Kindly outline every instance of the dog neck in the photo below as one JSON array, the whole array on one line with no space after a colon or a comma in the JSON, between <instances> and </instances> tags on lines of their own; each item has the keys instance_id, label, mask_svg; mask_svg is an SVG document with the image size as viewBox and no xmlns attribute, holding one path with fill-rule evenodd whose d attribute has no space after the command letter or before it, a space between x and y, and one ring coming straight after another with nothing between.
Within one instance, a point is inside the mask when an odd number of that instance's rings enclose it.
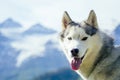
<instances>
[{"instance_id":1,"label":"dog neck","mask_svg":"<svg viewBox=\"0 0 120 80\"><path fill-rule=\"evenodd\" d=\"M82 64L80 65L80 68L79 71L85 78L88 78L89 76L93 70L95 66L94 66L95 62L97 59L99 54L100 47L97 47L96 45L97 49L99 49L98 51L97 50L95 50L95 48L93 48L93 50L89 50L86 54L82 62ZM94 50L94 51L93 51Z\"/></svg>"},{"instance_id":2,"label":"dog neck","mask_svg":"<svg viewBox=\"0 0 120 80\"><path fill-rule=\"evenodd\" d=\"M97 64L99 64L103 58L107 57L108 53L110 53L112 47L110 46L113 45L113 39L106 35L107 34L102 33L100 36L101 37L101 41L99 38L100 43L99 41L100 44L98 44L97 40L95 44L94 46L95 47L93 47L90 49L89 49L84 58L81 65L80 64L80 69L78 70L81 74L83 76L86 78L88 78L90 75L94 70ZM104 34L104 36L102 35ZM109 38L106 38L107 37ZM105 53L107 54L104 54Z\"/></svg>"}]
</instances>

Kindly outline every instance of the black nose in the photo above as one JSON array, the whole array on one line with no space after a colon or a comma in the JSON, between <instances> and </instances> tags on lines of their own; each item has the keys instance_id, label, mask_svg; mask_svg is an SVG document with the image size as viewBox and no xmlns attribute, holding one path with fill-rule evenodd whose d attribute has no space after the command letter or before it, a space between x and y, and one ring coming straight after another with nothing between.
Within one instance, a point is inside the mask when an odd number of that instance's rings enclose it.
<instances>
[{"instance_id":1,"label":"black nose","mask_svg":"<svg viewBox=\"0 0 120 80\"><path fill-rule=\"evenodd\" d=\"M71 49L72 56L78 56L79 50L77 49L73 49L72 51Z\"/></svg>"}]
</instances>

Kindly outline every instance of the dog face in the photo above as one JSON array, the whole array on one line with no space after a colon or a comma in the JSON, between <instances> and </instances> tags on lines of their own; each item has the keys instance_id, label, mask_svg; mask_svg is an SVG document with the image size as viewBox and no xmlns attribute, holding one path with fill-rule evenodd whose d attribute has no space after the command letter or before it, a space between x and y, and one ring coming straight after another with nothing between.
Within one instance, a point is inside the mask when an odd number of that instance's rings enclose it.
<instances>
[{"instance_id":1,"label":"dog face","mask_svg":"<svg viewBox=\"0 0 120 80\"><path fill-rule=\"evenodd\" d=\"M64 49L66 55L68 59L71 64L72 69L74 70L78 70L82 61L84 58L87 52L92 48L93 48L93 47L95 40L95 36L97 33L98 28L96 16L93 10L92 10L89 15L88 19L87 20L80 23L79 23L72 21L72 20L69 16L67 12L64 13L62 21L63 29L63 30L61 34L60 43L61 41L62 46Z\"/></svg>"}]
</instances>

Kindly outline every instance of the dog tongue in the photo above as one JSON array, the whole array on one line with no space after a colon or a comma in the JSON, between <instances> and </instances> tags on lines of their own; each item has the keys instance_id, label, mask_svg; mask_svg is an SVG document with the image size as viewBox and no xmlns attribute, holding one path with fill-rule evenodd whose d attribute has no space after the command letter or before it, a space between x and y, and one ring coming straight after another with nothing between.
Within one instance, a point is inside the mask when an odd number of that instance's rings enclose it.
<instances>
[{"instance_id":1,"label":"dog tongue","mask_svg":"<svg viewBox=\"0 0 120 80\"><path fill-rule=\"evenodd\" d=\"M78 70L82 61L81 60L80 58L74 58L71 63L71 66L73 70Z\"/></svg>"}]
</instances>

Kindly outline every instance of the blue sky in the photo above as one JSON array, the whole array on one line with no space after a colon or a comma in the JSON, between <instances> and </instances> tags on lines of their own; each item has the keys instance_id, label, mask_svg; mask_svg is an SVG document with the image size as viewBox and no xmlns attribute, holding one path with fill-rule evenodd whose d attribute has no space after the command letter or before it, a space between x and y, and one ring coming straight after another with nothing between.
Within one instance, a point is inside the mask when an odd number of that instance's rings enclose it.
<instances>
[{"instance_id":1,"label":"blue sky","mask_svg":"<svg viewBox=\"0 0 120 80\"><path fill-rule=\"evenodd\" d=\"M28 27L36 23L40 23L46 26L47 27L49 27L59 31L59 30L61 27L61 19L64 11L68 11L68 12L73 20L78 21L84 20L87 18L88 14L91 9L94 9L97 15L100 28L103 29L113 30L116 25L120 22L120 4L120 0L70 0L72 1L68 0L0 0L0 22L1 22L8 18L12 18L17 21L23 24L25 26L23 27Z\"/></svg>"}]
</instances>

